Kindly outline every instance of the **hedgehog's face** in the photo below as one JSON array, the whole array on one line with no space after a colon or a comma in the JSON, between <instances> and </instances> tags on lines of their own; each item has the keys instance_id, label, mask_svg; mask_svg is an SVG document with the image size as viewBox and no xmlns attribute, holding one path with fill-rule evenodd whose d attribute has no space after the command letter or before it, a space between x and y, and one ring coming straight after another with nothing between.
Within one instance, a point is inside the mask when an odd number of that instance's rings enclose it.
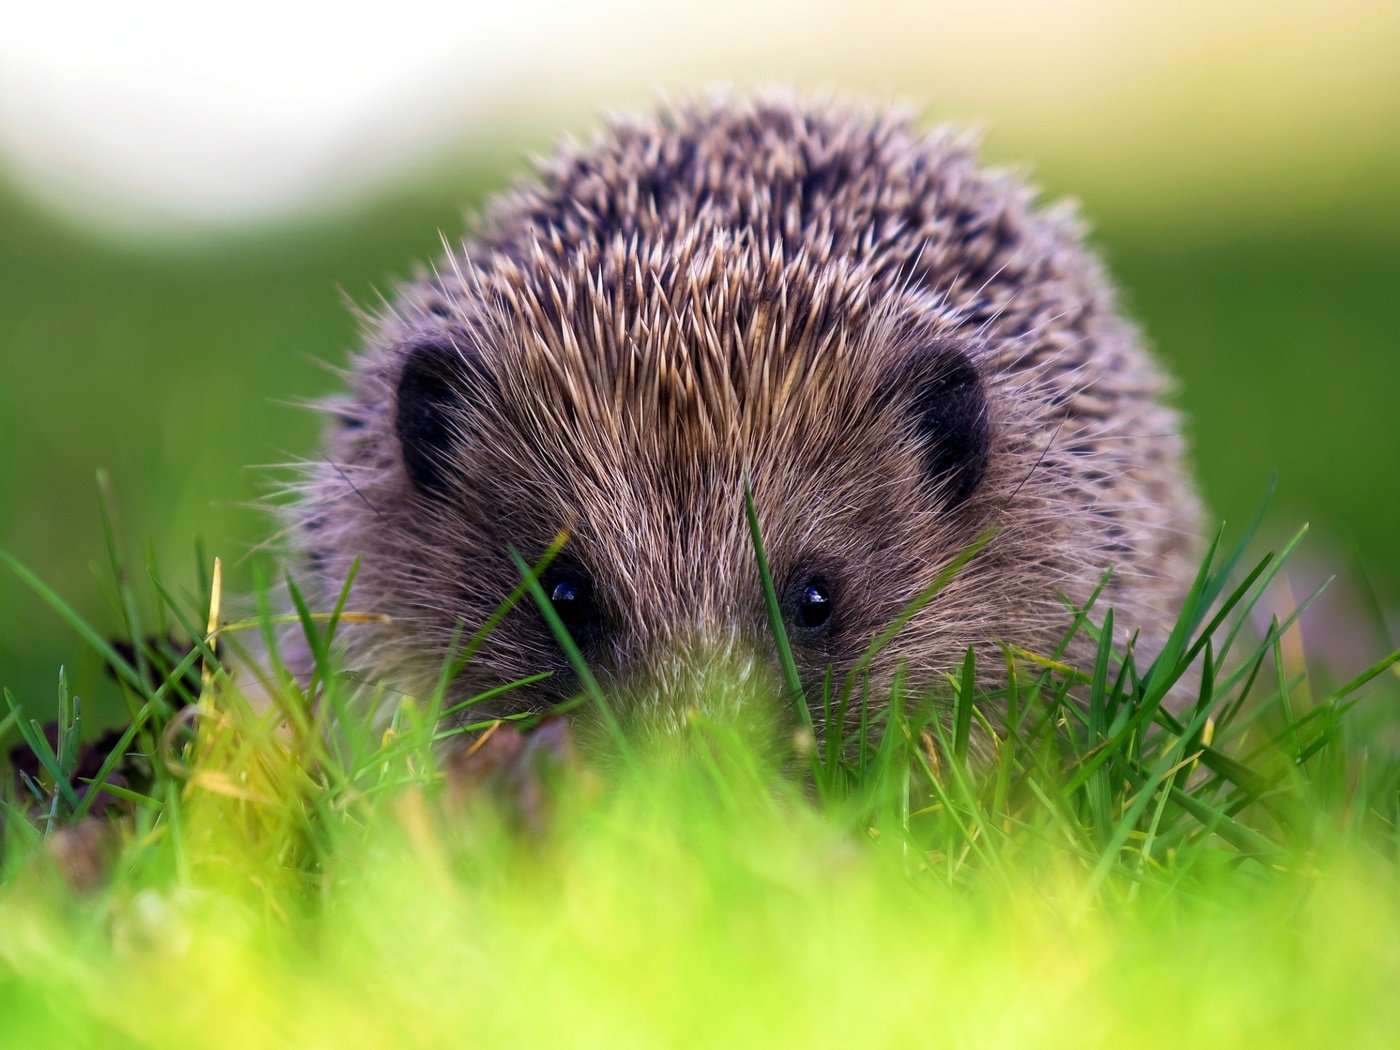
<instances>
[{"instance_id":1,"label":"hedgehog's face","mask_svg":"<svg viewBox=\"0 0 1400 1050\"><path fill-rule=\"evenodd\" d=\"M393 622L341 625L348 666L393 688L431 689L453 647L476 633L521 582L510 548L534 561L567 529L569 540L543 579L548 600L617 704L685 703L716 667L775 690L781 675L743 504L747 477L796 665L814 702L830 667L839 685L880 633L994 524L997 537L889 641L872 665L872 702L901 663L916 690L938 684L976 643L987 685L1004 666L992 641L1093 661L1090 631L1060 647L1070 622L1061 599L1114 605L1117 623L1163 639L1192 572L1196 500L1182 474L1176 415L1154 403L1160 385L1069 214L1034 211L1033 195L1013 179L984 173L953 135L918 136L903 118L764 99L678 108L654 120L620 122L588 149L562 148L533 181L492 206L477 235L399 291L354 364L351 397L299 504L297 529L322 600L330 602L359 557L352 607L387 613ZM457 698L545 670L554 674L482 713L544 705L579 688L541 613L526 599L498 624L453 687Z\"/></svg>"},{"instance_id":2,"label":"hedgehog's face","mask_svg":"<svg viewBox=\"0 0 1400 1050\"><path fill-rule=\"evenodd\" d=\"M982 490L991 460L993 429L982 379L967 349L942 339L915 346L834 341L764 357L749 346L741 357L677 356L655 346L639 346L630 360L594 353L595 367L536 345L487 346L461 330L414 333L396 346L392 421L405 514L401 550L381 552L394 567L365 563L360 573L375 602L406 626L399 647L380 658L432 675L458 622L474 632L521 581L510 550L534 560L565 529L569 540L541 575L542 590L594 675L622 709L674 715L694 705L730 700L749 687L779 695L780 667L744 504L748 476L788 641L812 702L819 706L823 680L832 672L838 686L869 644L976 535L988 517ZM576 693L579 682L539 610L528 596L497 628L464 672L456 692L466 694L547 670L551 678L513 695L507 706L533 706ZM874 666L881 677L912 654L926 678L936 654L924 638L910 649L895 644ZM950 636L950 661L967 641Z\"/></svg>"}]
</instances>

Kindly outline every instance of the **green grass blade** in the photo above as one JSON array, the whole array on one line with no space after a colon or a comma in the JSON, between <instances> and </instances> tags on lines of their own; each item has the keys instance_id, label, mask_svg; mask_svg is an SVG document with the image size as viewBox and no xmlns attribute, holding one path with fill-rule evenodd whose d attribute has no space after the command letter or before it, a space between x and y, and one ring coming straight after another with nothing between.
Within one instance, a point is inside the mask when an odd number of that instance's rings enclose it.
<instances>
[{"instance_id":1,"label":"green grass blade","mask_svg":"<svg viewBox=\"0 0 1400 1050\"><path fill-rule=\"evenodd\" d=\"M809 730L813 730L813 722L802 682L796 666L763 544L750 482L746 475L744 493L746 517L754 550L772 636L778 654L784 682L792 705L801 725Z\"/></svg>"}]
</instances>

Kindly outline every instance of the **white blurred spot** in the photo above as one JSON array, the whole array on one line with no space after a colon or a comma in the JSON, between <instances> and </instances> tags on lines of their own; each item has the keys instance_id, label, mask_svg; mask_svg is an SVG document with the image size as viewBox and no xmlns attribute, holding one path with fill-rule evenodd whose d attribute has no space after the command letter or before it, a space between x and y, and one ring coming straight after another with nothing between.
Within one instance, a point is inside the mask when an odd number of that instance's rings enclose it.
<instances>
[{"instance_id":1,"label":"white blurred spot","mask_svg":"<svg viewBox=\"0 0 1400 1050\"><path fill-rule=\"evenodd\" d=\"M257 0L225 5L175 0L29 2L10 4L0 22L0 164L29 190L93 225L125 230L242 222L280 211L349 202L470 141L499 150L540 143L552 129L582 125L598 107L642 105L656 95L720 83L785 83L917 100L936 117L988 122L1013 152L1048 161L1058 155L1131 194L1147 172L1168 192L1186 179L1205 180L1217 192L1232 177L1254 197L1262 183L1292 193L1301 178L1342 193L1356 166L1347 156L1389 160L1400 137L1380 134L1400 116L1400 4L1342 0L1314 12L1268 0L1183 0L1163 5L1127 5L1108 0L949 0L897 0L869 7L842 0L709 0L703 4L605 0L405 0L371 4Z\"/></svg>"}]
</instances>

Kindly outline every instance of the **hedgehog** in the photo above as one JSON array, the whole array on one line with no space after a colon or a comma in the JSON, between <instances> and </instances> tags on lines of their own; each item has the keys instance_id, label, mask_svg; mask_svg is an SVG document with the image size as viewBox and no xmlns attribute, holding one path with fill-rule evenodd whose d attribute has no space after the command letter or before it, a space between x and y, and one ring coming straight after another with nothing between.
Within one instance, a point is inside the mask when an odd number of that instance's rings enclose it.
<instances>
[{"instance_id":1,"label":"hedgehog","mask_svg":"<svg viewBox=\"0 0 1400 1050\"><path fill-rule=\"evenodd\" d=\"M678 725L696 705L783 692L771 594L818 734L824 684L858 673L870 699L891 687L935 692L972 647L986 676L1006 673L1001 644L1049 654L1094 591L1141 648L1161 645L1195 569L1199 505L1185 466L1179 416L1162 401L1166 387L1069 205L1045 206L1017 176L980 166L971 136L954 128L923 132L908 111L774 95L696 99L643 117L615 117L589 143L566 142L524 182L489 204L470 233L364 317L364 344L347 373L349 392L333 401L324 452L300 487L291 525L307 591L329 607L355 565L352 605L385 618L341 627L345 664L356 677L385 691L427 695L465 639L494 624L449 683L450 700L493 693L471 709L473 719L548 710L579 693L586 673L624 717ZM539 575L544 602L503 603L558 536L568 537ZM745 495L751 498L772 589L759 572ZM562 647L541 605L556 612L576 651ZM1063 659L1093 662L1084 638Z\"/></svg>"}]
</instances>

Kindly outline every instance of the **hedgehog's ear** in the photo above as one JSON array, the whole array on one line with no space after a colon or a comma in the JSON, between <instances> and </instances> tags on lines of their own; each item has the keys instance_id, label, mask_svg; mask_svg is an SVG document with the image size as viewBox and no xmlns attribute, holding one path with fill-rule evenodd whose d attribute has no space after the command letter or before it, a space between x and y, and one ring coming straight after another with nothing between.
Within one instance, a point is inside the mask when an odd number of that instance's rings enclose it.
<instances>
[{"instance_id":1,"label":"hedgehog's ear","mask_svg":"<svg viewBox=\"0 0 1400 1050\"><path fill-rule=\"evenodd\" d=\"M943 343L927 346L903 364L887 389L893 399L901 400L912 417L915 433L922 447L923 464L928 483L935 487L946 508L962 504L976 489L986 473L991 439L986 391L981 376L967 354L956 345Z\"/></svg>"},{"instance_id":2,"label":"hedgehog's ear","mask_svg":"<svg viewBox=\"0 0 1400 1050\"><path fill-rule=\"evenodd\" d=\"M471 372L466 355L449 341L445 339L416 342L407 349L403 367L396 389L395 426L407 474L414 487L424 495L439 496L446 490L454 433Z\"/></svg>"}]
</instances>

